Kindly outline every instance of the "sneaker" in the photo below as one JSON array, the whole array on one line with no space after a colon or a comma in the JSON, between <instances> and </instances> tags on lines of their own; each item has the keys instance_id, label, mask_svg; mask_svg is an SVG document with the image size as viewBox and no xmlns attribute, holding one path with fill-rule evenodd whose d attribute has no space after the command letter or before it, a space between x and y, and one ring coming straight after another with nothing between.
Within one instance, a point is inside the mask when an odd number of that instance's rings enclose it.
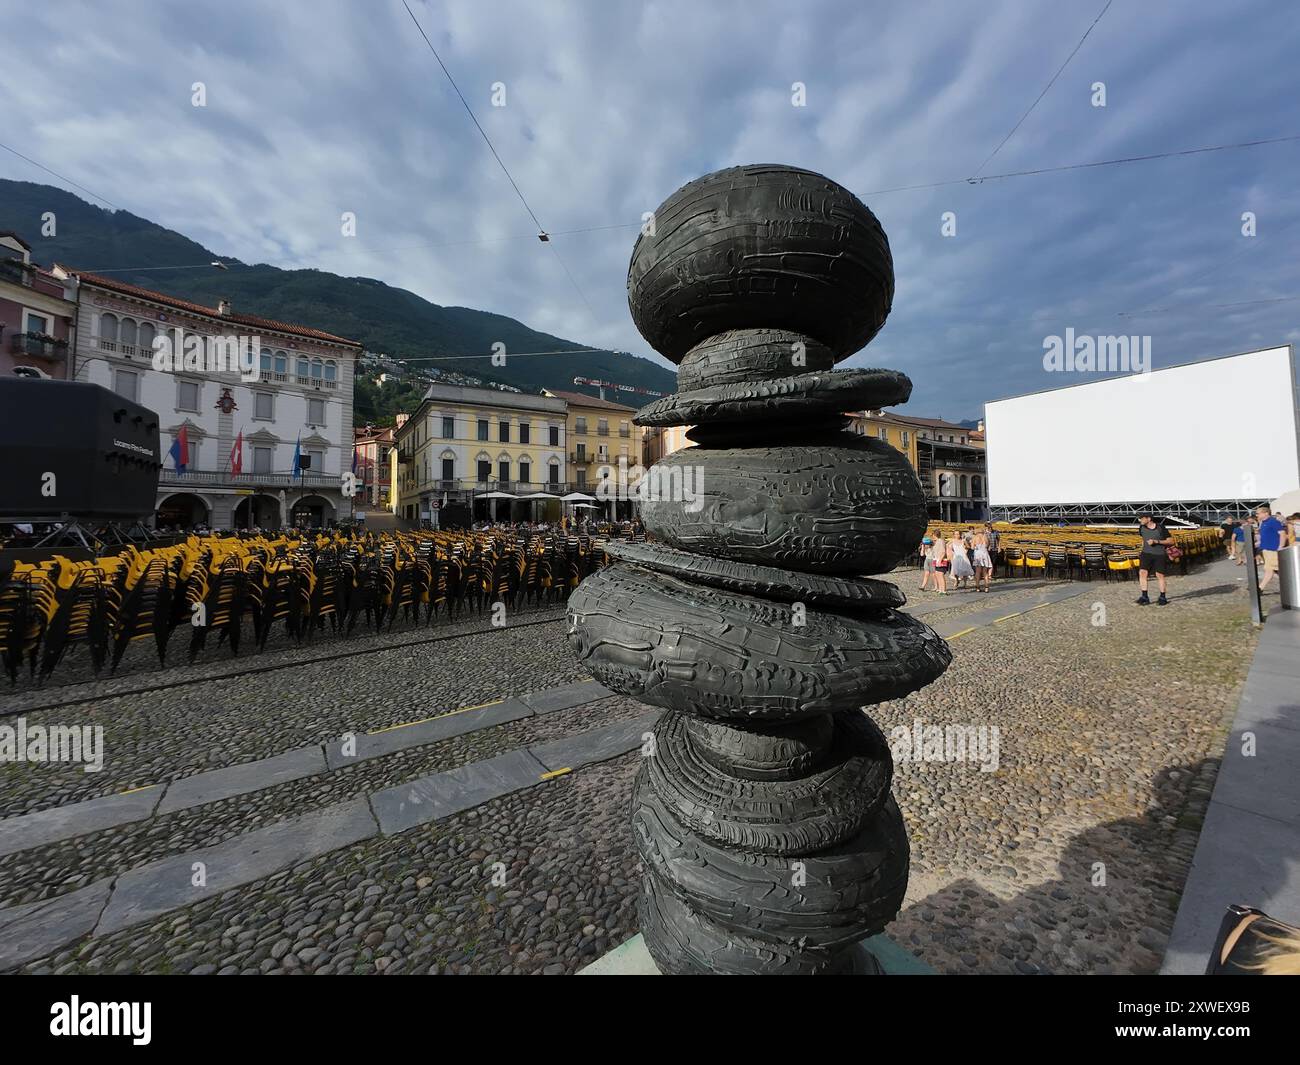
<instances>
[{"instance_id":1,"label":"sneaker","mask_svg":"<svg viewBox=\"0 0 1300 1065\"><path fill-rule=\"evenodd\" d=\"M1163 606L1168 605L1168 601L1167 597L1162 593L1157 600L1157 605Z\"/></svg>"},{"instance_id":2,"label":"sneaker","mask_svg":"<svg viewBox=\"0 0 1300 1065\"><path fill-rule=\"evenodd\" d=\"M1136 601L1135 601L1137 605L1149 605L1150 601L1148 596L1146 593L1142 593Z\"/></svg>"}]
</instances>

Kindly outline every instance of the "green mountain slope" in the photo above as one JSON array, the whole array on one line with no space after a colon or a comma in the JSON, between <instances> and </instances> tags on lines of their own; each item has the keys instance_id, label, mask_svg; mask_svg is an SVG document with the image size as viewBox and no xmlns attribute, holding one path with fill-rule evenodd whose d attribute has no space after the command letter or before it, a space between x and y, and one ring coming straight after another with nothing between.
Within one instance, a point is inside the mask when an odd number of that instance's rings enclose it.
<instances>
[{"instance_id":1,"label":"green mountain slope","mask_svg":"<svg viewBox=\"0 0 1300 1065\"><path fill-rule=\"evenodd\" d=\"M568 350L587 346L536 331L509 317L469 308L438 306L411 292L369 278L345 277L318 270L283 270L272 266L243 264L226 258L179 234L125 211L108 211L52 186L0 179L0 230L14 230L31 244L33 260L47 266L56 261L88 271L125 270L141 267L189 266L219 259L232 264L228 270L141 270L112 274L114 278L213 306L225 297L240 311L309 326L360 341L366 348L404 359L446 354L486 353L480 359L415 363L417 367L440 367L534 391L543 387L573 390L574 375L605 379L664 392L675 389L675 373L646 359L613 352L508 359L505 367L493 367L489 355L495 342L504 343L508 352ZM53 211L58 225L54 236L41 236L42 214Z\"/></svg>"}]
</instances>

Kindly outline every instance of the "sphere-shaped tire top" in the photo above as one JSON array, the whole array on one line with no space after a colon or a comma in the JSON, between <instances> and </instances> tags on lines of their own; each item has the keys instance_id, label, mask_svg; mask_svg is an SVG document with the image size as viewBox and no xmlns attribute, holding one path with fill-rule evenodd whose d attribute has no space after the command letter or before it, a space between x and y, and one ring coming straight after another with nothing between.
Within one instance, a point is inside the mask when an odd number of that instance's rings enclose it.
<instances>
[{"instance_id":1,"label":"sphere-shaped tire top","mask_svg":"<svg viewBox=\"0 0 1300 1065\"><path fill-rule=\"evenodd\" d=\"M773 163L728 168L700 177L675 192L656 210L651 235L643 232L634 247L628 273L628 300L634 323L651 346L676 364L697 344L726 330L762 328L791 330L828 346L838 362L864 347L882 327L891 307L894 289L893 265L887 237L875 215L849 190L816 172Z\"/></svg>"}]
</instances>

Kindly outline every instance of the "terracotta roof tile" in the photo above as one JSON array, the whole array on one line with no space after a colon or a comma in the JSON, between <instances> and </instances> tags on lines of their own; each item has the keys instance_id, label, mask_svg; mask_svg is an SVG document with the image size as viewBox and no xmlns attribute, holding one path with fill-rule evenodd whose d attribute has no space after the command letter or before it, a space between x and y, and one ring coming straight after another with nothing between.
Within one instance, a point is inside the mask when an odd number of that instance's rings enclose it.
<instances>
[{"instance_id":1,"label":"terracotta roof tile","mask_svg":"<svg viewBox=\"0 0 1300 1065\"><path fill-rule=\"evenodd\" d=\"M236 312L223 315L216 309L153 290L147 289L95 274L77 270L67 266L61 266L64 270L79 277L82 282L124 294L150 300L218 320L271 329L290 334L358 348L362 346L359 342L308 327Z\"/></svg>"},{"instance_id":2,"label":"terracotta roof tile","mask_svg":"<svg viewBox=\"0 0 1300 1065\"><path fill-rule=\"evenodd\" d=\"M976 430L940 419L926 418L899 414L890 410L884 416L895 421L926 427L949 429L953 431L968 434L973 434Z\"/></svg>"},{"instance_id":3,"label":"terracotta roof tile","mask_svg":"<svg viewBox=\"0 0 1300 1065\"><path fill-rule=\"evenodd\" d=\"M586 406L623 412L634 412L636 408L622 405L585 394L576 392L547 389L546 392L553 397L564 400L572 405Z\"/></svg>"}]
</instances>

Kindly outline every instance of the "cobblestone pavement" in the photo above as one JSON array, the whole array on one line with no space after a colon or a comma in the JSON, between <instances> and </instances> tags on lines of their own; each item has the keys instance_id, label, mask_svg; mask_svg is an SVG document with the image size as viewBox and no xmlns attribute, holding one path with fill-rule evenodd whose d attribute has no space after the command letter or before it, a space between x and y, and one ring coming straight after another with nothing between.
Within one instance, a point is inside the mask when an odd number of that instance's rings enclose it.
<instances>
[{"instance_id":1,"label":"cobblestone pavement","mask_svg":"<svg viewBox=\"0 0 1300 1065\"><path fill-rule=\"evenodd\" d=\"M115 696L66 708L24 712L26 724L103 725L105 750L104 769L90 774L75 765L0 763L0 816L8 816L168 781L334 739L346 732L368 732L463 707L588 679L564 644L562 619L549 624L474 633L434 643L376 648L372 653L217 680L202 679L172 687ZM187 681L190 674L179 672L176 681Z\"/></svg>"},{"instance_id":2,"label":"cobblestone pavement","mask_svg":"<svg viewBox=\"0 0 1300 1065\"><path fill-rule=\"evenodd\" d=\"M1244 590L1221 565L1170 581L1171 605L1137 607L1135 582L1096 582L1077 598L954 639L954 664L945 676L921 693L874 708L873 715L887 734L916 724L998 727L998 769L987 773L971 763L906 761L896 767L895 789L911 835L913 870L905 909L889 933L941 972L1155 972L1164 950L1233 713L1255 643Z\"/></svg>"},{"instance_id":3,"label":"cobblestone pavement","mask_svg":"<svg viewBox=\"0 0 1300 1065\"><path fill-rule=\"evenodd\" d=\"M894 786L913 841L908 902L888 933L940 972L1150 972L1158 967L1254 639L1241 586L1217 567L1171 581L1171 606L1137 608L1134 583L1096 582L1083 595L956 637L950 672L926 690L871 711L886 733L915 724L998 727L997 768L991 773L970 762L899 762ZM640 756L632 754L564 776L420 829L348 848L135 928L85 941L23 966L27 971L360 972L573 972L635 932L636 861L627 826L629 791ZM140 728L113 785L12 765L0 777L5 813L15 813L267 755L352 728L368 728L578 679L559 624L445 643L434 661L400 648L300 670L274 671L178 696L178 690L86 705L122 729ZM55 894L163 854L178 853L363 791L639 712L630 700L611 698L537 719L527 719L319 777L9 857L0 873L5 904ZM994 596L958 595L953 609L926 614L931 625L992 604Z\"/></svg>"},{"instance_id":4,"label":"cobblestone pavement","mask_svg":"<svg viewBox=\"0 0 1300 1065\"><path fill-rule=\"evenodd\" d=\"M489 626L492 614L466 605L452 617L441 611L429 624L411 619L400 613L391 627L377 633L361 614L350 636L340 636L328 623L301 642L289 634L282 623L276 625L259 653L252 622L246 618L241 628L239 656L232 655L229 643L215 636L208 639L192 664L189 659L190 631L183 627L174 630L168 642L165 664L160 664L152 637L131 642L116 670L110 672L108 662L97 676L84 645L72 644L43 685L23 665L13 686L4 679L8 697L17 697L21 705L47 703L83 684L102 691L117 685L139 685L173 680L178 674L198 676L228 673L233 665L257 668L272 661L320 657L412 642ZM522 622L564 615L564 601L521 601L507 613L509 620Z\"/></svg>"}]
</instances>

